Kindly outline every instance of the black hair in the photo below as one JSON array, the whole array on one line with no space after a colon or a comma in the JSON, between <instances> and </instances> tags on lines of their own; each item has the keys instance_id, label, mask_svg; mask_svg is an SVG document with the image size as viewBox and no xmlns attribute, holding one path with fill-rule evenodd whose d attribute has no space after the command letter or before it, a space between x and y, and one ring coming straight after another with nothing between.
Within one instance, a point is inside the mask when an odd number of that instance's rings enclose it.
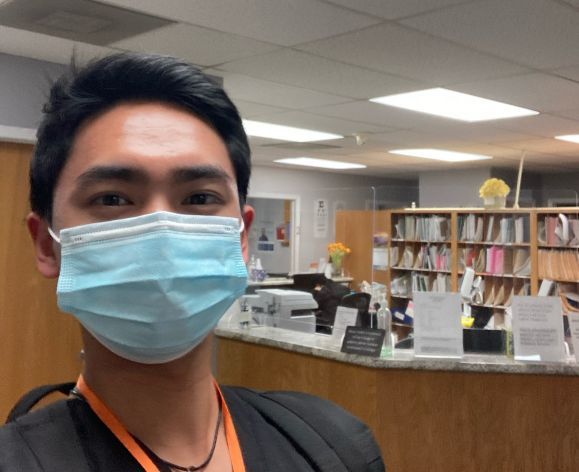
<instances>
[{"instance_id":1,"label":"black hair","mask_svg":"<svg viewBox=\"0 0 579 472\"><path fill-rule=\"evenodd\" d=\"M250 148L238 111L221 86L195 66L173 57L132 52L115 54L91 62L83 67L77 67L73 58L69 71L55 81L50 90L48 101L43 108L43 118L37 132L37 141L30 169L30 201L32 210L51 222L54 192L60 175L68 159L78 130L86 122L119 104L134 101L161 102L178 106L199 118L215 130L224 142L235 170L240 203L243 207L246 200L251 170Z\"/></svg>"}]
</instances>

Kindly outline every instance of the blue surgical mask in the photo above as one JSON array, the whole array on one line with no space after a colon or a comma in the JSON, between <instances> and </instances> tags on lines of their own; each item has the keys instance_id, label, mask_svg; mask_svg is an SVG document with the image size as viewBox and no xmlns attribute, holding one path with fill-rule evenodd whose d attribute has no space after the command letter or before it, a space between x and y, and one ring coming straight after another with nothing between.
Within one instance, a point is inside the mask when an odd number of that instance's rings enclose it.
<instances>
[{"instance_id":1,"label":"blue surgical mask","mask_svg":"<svg viewBox=\"0 0 579 472\"><path fill-rule=\"evenodd\" d=\"M79 226L62 230L59 237L53 236L61 245L61 267L57 290L59 308L75 316L86 329L109 350L122 357L139 363L152 364L165 363L183 356L194 348L209 334L232 303L245 292L247 281L247 273L241 249L240 234L244 226L235 218L214 216L184 215L165 212L158 212L141 216Z\"/></svg>"}]
</instances>

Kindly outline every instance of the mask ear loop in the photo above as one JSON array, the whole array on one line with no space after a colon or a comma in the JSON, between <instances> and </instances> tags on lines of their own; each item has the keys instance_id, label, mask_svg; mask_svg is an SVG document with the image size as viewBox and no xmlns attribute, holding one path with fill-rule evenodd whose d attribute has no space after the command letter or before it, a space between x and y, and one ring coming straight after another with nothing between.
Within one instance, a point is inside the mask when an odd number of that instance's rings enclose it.
<instances>
[{"instance_id":1,"label":"mask ear loop","mask_svg":"<svg viewBox=\"0 0 579 472\"><path fill-rule=\"evenodd\" d=\"M61 242L60 238L56 235L50 227L48 227L48 232L53 239L53 240L59 244L61 243Z\"/></svg>"},{"instance_id":2,"label":"mask ear loop","mask_svg":"<svg viewBox=\"0 0 579 472\"><path fill-rule=\"evenodd\" d=\"M243 218L241 218L240 221L241 221L239 230L238 230L241 235L245 229L245 224Z\"/></svg>"}]
</instances>

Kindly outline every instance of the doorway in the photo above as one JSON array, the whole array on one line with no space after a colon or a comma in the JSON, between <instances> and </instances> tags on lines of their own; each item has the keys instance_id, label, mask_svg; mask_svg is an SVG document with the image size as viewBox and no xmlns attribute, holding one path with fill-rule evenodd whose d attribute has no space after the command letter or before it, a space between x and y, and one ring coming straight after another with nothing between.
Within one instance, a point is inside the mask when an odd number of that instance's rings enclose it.
<instances>
[{"instance_id":1,"label":"doorway","mask_svg":"<svg viewBox=\"0 0 579 472\"><path fill-rule=\"evenodd\" d=\"M255 209L256 215L249 236L249 247L250 255L260 259L263 268L270 277L283 277L298 271L299 249L299 196L278 194L254 193L249 195L247 203Z\"/></svg>"}]
</instances>

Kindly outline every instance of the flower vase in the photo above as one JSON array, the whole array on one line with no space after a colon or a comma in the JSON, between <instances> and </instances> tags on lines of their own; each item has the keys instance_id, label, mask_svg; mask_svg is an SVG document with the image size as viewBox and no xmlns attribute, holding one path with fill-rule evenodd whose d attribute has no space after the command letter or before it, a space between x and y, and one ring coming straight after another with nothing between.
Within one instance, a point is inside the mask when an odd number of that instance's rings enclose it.
<instances>
[{"instance_id":1,"label":"flower vase","mask_svg":"<svg viewBox=\"0 0 579 472\"><path fill-rule=\"evenodd\" d=\"M496 196L494 197L485 197L483 198L484 204L484 208L489 209L501 209L506 207L506 196Z\"/></svg>"},{"instance_id":2,"label":"flower vase","mask_svg":"<svg viewBox=\"0 0 579 472\"><path fill-rule=\"evenodd\" d=\"M338 277L342 276L343 266L343 256L338 256L334 255L336 256L332 256L332 275Z\"/></svg>"}]
</instances>

